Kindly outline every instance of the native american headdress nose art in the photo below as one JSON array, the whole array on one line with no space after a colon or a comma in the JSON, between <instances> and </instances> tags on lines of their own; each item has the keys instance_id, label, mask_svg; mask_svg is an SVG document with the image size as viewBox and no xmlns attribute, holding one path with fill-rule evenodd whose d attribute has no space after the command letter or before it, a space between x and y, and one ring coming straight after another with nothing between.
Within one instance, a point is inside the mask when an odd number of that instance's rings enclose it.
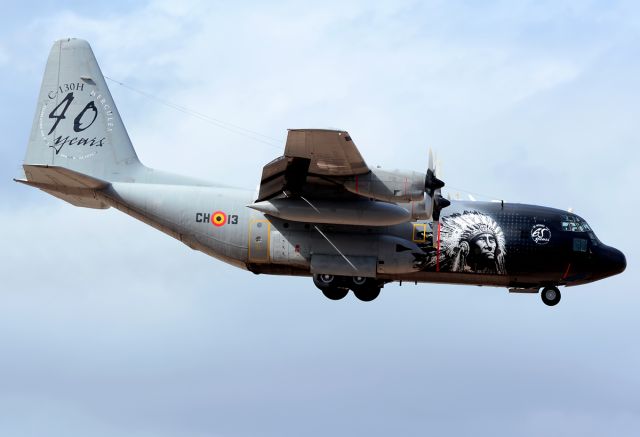
<instances>
[{"instance_id":1,"label":"native american headdress nose art","mask_svg":"<svg viewBox=\"0 0 640 437\"><path fill-rule=\"evenodd\" d=\"M495 261L495 269L497 274L506 274L504 259L506 254L505 247L505 237L501 228L494 219L487 215L476 211L464 211L462 214L456 213L441 219L440 237L441 251L445 258L445 262L451 262L451 271L465 271L465 259L468 254L469 246L474 239L479 236L485 234L489 234L493 236L496 242Z\"/></svg>"}]
</instances>

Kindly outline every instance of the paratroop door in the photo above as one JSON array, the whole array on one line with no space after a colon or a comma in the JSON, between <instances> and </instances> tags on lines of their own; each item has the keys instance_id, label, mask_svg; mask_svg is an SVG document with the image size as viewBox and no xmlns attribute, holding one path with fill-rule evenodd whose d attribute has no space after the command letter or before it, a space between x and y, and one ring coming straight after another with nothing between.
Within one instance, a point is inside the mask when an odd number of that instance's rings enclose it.
<instances>
[{"instance_id":1,"label":"paratroop door","mask_svg":"<svg viewBox=\"0 0 640 437\"><path fill-rule=\"evenodd\" d=\"M264 263L269 261L270 228L270 223L266 220L253 220L250 222L249 237L249 252L248 256L250 262L262 262Z\"/></svg>"}]
</instances>

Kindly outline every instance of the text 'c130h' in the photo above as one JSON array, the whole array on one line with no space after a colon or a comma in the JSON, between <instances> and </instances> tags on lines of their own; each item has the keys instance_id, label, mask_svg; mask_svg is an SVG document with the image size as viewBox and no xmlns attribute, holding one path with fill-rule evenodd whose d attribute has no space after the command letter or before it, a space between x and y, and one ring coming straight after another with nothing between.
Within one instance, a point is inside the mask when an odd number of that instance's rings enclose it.
<instances>
[{"instance_id":1,"label":"text 'c130h'","mask_svg":"<svg viewBox=\"0 0 640 437\"><path fill-rule=\"evenodd\" d=\"M88 42L80 39L66 39L55 42L48 58L24 164L24 174L15 180L36 187L73 205L92 208L116 208L209 255L255 273L309 276L326 297L337 300L346 296L350 289L362 302L375 299L386 282L401 281L484 285L506 287L515 292L540 292L544 303L551 306L560 302L559 286L580 285L620 273L627 267L623 253L600 242L588 224L575 214L552 208L500 202L449 201L440 194L444 183L438 178L430 155L427 173L369 168L347 131L302 129L289 130L283 155L264 166L258 194L151 169L140 163Z\"/></svg>"}]
</instances>

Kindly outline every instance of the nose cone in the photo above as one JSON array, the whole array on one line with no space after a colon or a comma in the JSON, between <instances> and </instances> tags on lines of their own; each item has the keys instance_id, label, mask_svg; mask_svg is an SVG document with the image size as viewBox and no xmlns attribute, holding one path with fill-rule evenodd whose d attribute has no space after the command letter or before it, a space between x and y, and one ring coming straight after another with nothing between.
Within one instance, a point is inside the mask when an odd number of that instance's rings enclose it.
<instances>
[{"instance_id":1,"label":"nose cone","mask_svg":"<svg viewBox=\"0 0 640 437\"><path fill-rule=\"evenodd\" d=\"M619 250L612 247L604 246L598 254L594 268L595 272L599 279L615 275L623 272L626 268L626 259L623 253Z\"/></svg>"},{"instance_id":2,"label":"nose cone","mask_svg":"<svg viewBox=\"0 0 640 437\"><path fill-rule=\"evenodd\" d=\"M622 273L626 268L627 264L625 255L619 250L611 247L611 254L612 264L611 275Z\"/></svg>"}]
</instances>

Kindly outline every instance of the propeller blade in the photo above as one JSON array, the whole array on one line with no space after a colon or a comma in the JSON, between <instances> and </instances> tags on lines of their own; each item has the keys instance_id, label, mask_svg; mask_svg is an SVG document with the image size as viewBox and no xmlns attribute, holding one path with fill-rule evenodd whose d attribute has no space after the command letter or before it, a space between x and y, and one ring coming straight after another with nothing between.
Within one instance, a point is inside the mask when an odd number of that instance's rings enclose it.
<instances>
[{"instance_id":1,"label":"propeller blade","mask_svg":"<svg viewBox=\"0 0 640 437\"><path fill-rule=\"evenodd\" d=\"M434 169L434 165L433 152L431 148L432 147L429 147L428 156L428 168L429 170L433 170Z\"/></svg>"},{"instance_id":2,"label":"propeller blade","mask_svg":"<svg viewBox=\"0 0 640 437\"><path fill-rule=\"evenodd\" d=\"M429 169L426 176L425 181L425 191L433 192L433 191L444 187L445 183L439 179L435 176L435 172L433 170Z\"/></svg>"},{"instance_id":3,"label":"propeller blade","mask_svg":"<svg viewBox=\"0 0 640 437\"><path fill-rule=\"evenodd\" d=\"M424 189L425 195L425 207L428 203L432 214L431 215L433 220L438 221L440 216L440 211L451 204L450 200L444 198L441 193L441 190L446 184L436 176L437 172L440 167L440 162L436 155L435 158L431 148L429 148L428 168L425 177Z\"/></svg>"}]
</instances>

